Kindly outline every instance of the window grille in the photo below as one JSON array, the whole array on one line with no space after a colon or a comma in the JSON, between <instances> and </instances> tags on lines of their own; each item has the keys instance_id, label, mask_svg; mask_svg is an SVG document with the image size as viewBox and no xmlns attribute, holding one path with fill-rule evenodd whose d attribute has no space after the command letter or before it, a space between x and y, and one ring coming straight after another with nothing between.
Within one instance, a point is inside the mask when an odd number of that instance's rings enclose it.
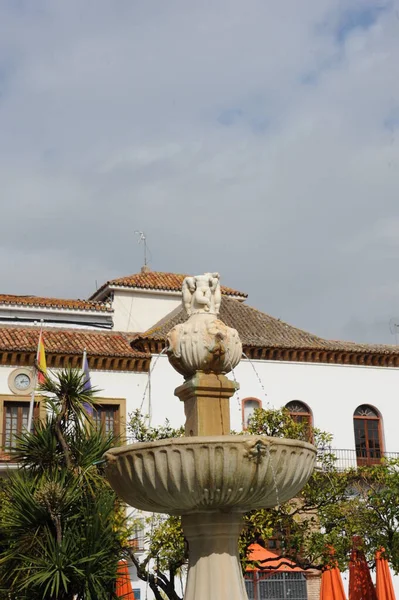
<instances>
[{"instance_id":1,"label":"window grille","mask_svg":"<svg viewBox=\"0 0 399 600\"><path fill-rule=\"evenodd\" d=\"M259 572L256 571L245 576L245 584L248 597L248 600L307 600L307 591L306 578L302 573L292 572L277 572L272 574Z\"/></svg>"}]
</instances>

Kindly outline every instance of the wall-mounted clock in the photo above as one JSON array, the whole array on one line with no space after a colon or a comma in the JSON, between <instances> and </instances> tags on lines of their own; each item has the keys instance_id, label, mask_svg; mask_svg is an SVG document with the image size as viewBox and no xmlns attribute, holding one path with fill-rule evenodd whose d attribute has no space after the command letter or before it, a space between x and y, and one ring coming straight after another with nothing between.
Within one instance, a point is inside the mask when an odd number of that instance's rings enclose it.
<instances>
[{"instance_id":1,"label":"wall-mounted clock","mask_svg":"<svg viewBox=\"0 0 399 600\"><path fill-rule=\"evenodd\" d=\"M11 372L8 378L8 385L10 389L14 394L25 395L30 394L33 390L35 383L34 379L33 370L26 368L17 368Z\"/></svg>"}]
</instances>

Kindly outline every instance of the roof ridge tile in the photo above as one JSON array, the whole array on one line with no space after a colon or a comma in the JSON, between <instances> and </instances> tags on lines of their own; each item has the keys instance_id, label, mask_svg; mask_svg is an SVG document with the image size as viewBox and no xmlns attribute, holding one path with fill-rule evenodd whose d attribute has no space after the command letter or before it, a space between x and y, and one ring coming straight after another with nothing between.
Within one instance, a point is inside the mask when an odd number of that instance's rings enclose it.
<instances>
[{"instance_id":1,"label":"roof ridge tile","mask_svg":"<svg viewBox=\"0 0 399 600\"><path fill-rule=\"evenodd\" d=\"M163 291L169 291L180 292L184 278L189 276L185 274L157 271L146 271L113 279L108 281L101 286L90 298L94 298L111 286L118 287L127 287L139 289L147 289ZM243 299L247 298L248 294L244 293L222 285L221 288L222 294L230 296L235 296Z\"/></svg>"}]
</instances>

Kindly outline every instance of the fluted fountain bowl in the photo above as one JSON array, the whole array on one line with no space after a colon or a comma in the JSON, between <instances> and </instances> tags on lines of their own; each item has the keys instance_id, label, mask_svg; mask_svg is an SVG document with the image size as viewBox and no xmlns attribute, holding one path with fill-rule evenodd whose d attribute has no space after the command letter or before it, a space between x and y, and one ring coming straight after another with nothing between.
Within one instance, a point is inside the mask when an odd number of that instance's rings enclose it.
<instances>
[{"instance_id":1,"label":"fluted fountain bowl","mask_svg":"<svg viewBox=\"0 0 399 600\"><path fill-rule=\"evenodd\" d=\"M106 474L113 488L125 502L132 506L145 511L182 515L190 513L222 510L244 512L254 509L272 507L294 497L306 483L313 471L316 455L316 448L308 443L296 440L250 435L229 435L209 437L186 437L134 444L112 449L105 454L106 464Z\"/></svg>"}]
</instances>

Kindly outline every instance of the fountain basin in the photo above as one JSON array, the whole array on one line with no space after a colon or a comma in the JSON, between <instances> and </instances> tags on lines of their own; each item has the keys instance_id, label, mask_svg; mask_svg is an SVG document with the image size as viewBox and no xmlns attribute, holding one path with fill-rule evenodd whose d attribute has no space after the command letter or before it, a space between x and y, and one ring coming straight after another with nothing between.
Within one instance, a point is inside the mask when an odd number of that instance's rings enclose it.
<instances>
[{"instance_id":1,"label":"fountain basin","mask_svg":"<svg viewBox=\"0 0 399 600\"><path fill-rule=\"evenodd\" d=\"M106 474L112 486L121 498L130 505L145 511L182 515L209 511L244 512L254 509L272 507L293 497L305 484L313 471L316 455L316 448L310 444L302 441L253 435L227 435L207 437L187 437L134 444L112 449L105 454L106 464Z\"/></svg>"}]
</instances>

